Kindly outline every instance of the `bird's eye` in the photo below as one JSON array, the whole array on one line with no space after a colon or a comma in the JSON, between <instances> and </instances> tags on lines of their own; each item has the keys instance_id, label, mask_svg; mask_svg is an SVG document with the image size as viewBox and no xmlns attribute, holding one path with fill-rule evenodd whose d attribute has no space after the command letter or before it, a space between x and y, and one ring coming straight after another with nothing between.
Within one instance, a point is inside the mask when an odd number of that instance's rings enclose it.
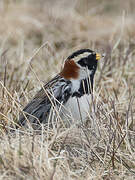
<instances>
[{"instance_id":1,"label":"bird's eye","mask_svg":"<svg viewBox=\"0 0 135 180\"><path fill-rule=\"evenodd\" d=\"M88 61L88 59L86 57L84 60L84 64L87 65Z\"/></svg>"}]
</instances>

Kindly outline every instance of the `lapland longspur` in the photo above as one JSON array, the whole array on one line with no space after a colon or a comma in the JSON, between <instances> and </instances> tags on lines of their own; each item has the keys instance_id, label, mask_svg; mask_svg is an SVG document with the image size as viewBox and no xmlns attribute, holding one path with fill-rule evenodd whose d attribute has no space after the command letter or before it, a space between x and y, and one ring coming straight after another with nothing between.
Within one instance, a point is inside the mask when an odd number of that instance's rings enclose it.
<instances>
[{"instance_id":1,"label":"lapland longspur","mask_svg":"<svg viewBox=\"0 0 135 180\"><path fill-rule=\"evenodd\" d=\"M102 58L102 55L93 51L89 49L82 49L75 52L68 57L65 61L62 71L47 83L44 86L26 106L23 110L22 114L20 115L19 122L20 125L23 126L29 123L29 124L34 125L32 124L38 125L41 123L52 123L52 118L56 120L58 118L64 119L64 121L73 120L76 122L79 120L84 120L88 116L89 110L90 95L92 91L93 87L93 82L95 73L97 68L97 64L98 60Z\"/></svg>"}]
</instances>

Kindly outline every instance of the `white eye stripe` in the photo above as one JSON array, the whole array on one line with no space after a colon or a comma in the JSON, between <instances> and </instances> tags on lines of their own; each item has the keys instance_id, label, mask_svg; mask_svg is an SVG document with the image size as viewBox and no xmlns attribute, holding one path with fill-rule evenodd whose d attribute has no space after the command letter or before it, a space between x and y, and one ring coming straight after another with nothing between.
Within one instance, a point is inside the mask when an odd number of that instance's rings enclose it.
<instances>
[{"instance_id":1,"label":"white eye stripe","mask_svg":"<svg viewBox=\"0 0 135 180\"><path fill-rule=\"evenodd\" d=\"M76 62L83 58L87 57L93 53L90 52L85 52L73 58L74 61Z\"/></svg>"},{"instance_id":2,"label":"white eye stripe","mask_svg":"<svg viewBox=\"0 0 135 180\"><path fill-rule=\"evenodd\" d=\"M96 52L93 51L92 54L95 55L96 55Z\"/></svg>"}]
</instances>

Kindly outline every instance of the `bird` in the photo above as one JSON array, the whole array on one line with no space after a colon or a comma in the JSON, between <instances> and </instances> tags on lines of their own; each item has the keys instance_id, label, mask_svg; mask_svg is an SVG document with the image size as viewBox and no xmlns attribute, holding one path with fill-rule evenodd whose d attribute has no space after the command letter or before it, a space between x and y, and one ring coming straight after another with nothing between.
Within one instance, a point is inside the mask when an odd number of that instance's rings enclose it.
<instances>
[{"instance_id":1,"label":"bird","mask_svg":"<svg viewBox=\"0 0 135 180\"><path fill-rule=\"evenodd\" d=\"M62 119L65 124L68 125L75 122L75 123L84 121L87 117L90 109L90 97L93 90L94 77L97 67L98 61L104 56L98 53L93 50L89 49L81 49L74 52L65 60L64 65L61 71L41 88L34 97L24 108L19 118L19 126L25 126L29 124L31 126L35 129L43 124L52 126L52 125L57 123L58 119Z\"/></svg>"}]
</instances>

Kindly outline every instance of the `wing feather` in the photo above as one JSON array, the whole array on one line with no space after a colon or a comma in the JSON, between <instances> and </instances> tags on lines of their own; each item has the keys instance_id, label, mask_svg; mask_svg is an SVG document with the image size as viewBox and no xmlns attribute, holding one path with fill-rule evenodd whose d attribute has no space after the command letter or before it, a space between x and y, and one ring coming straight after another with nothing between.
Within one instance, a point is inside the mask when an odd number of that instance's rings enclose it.
<instances>
[{"instance_id":1,"label":"wing feather","mask_svg":"<svg viewBox=\"0 0 135 180\"><path fill-rule=\"evenodd\" d=\"M26 124L27 122L28 121L33 124L46 123L48 122L48 118L51 108L53 108L55 106L59 107L61 105L59 104L64 104L69 98L71 94L71 82L66 80L59 75L57 75L50 81L46 84L44 86L35 96L26 106L23 110L22 114L21 114L19 119L19 123L21 126Z\"/></svg>"}]
</instances>

